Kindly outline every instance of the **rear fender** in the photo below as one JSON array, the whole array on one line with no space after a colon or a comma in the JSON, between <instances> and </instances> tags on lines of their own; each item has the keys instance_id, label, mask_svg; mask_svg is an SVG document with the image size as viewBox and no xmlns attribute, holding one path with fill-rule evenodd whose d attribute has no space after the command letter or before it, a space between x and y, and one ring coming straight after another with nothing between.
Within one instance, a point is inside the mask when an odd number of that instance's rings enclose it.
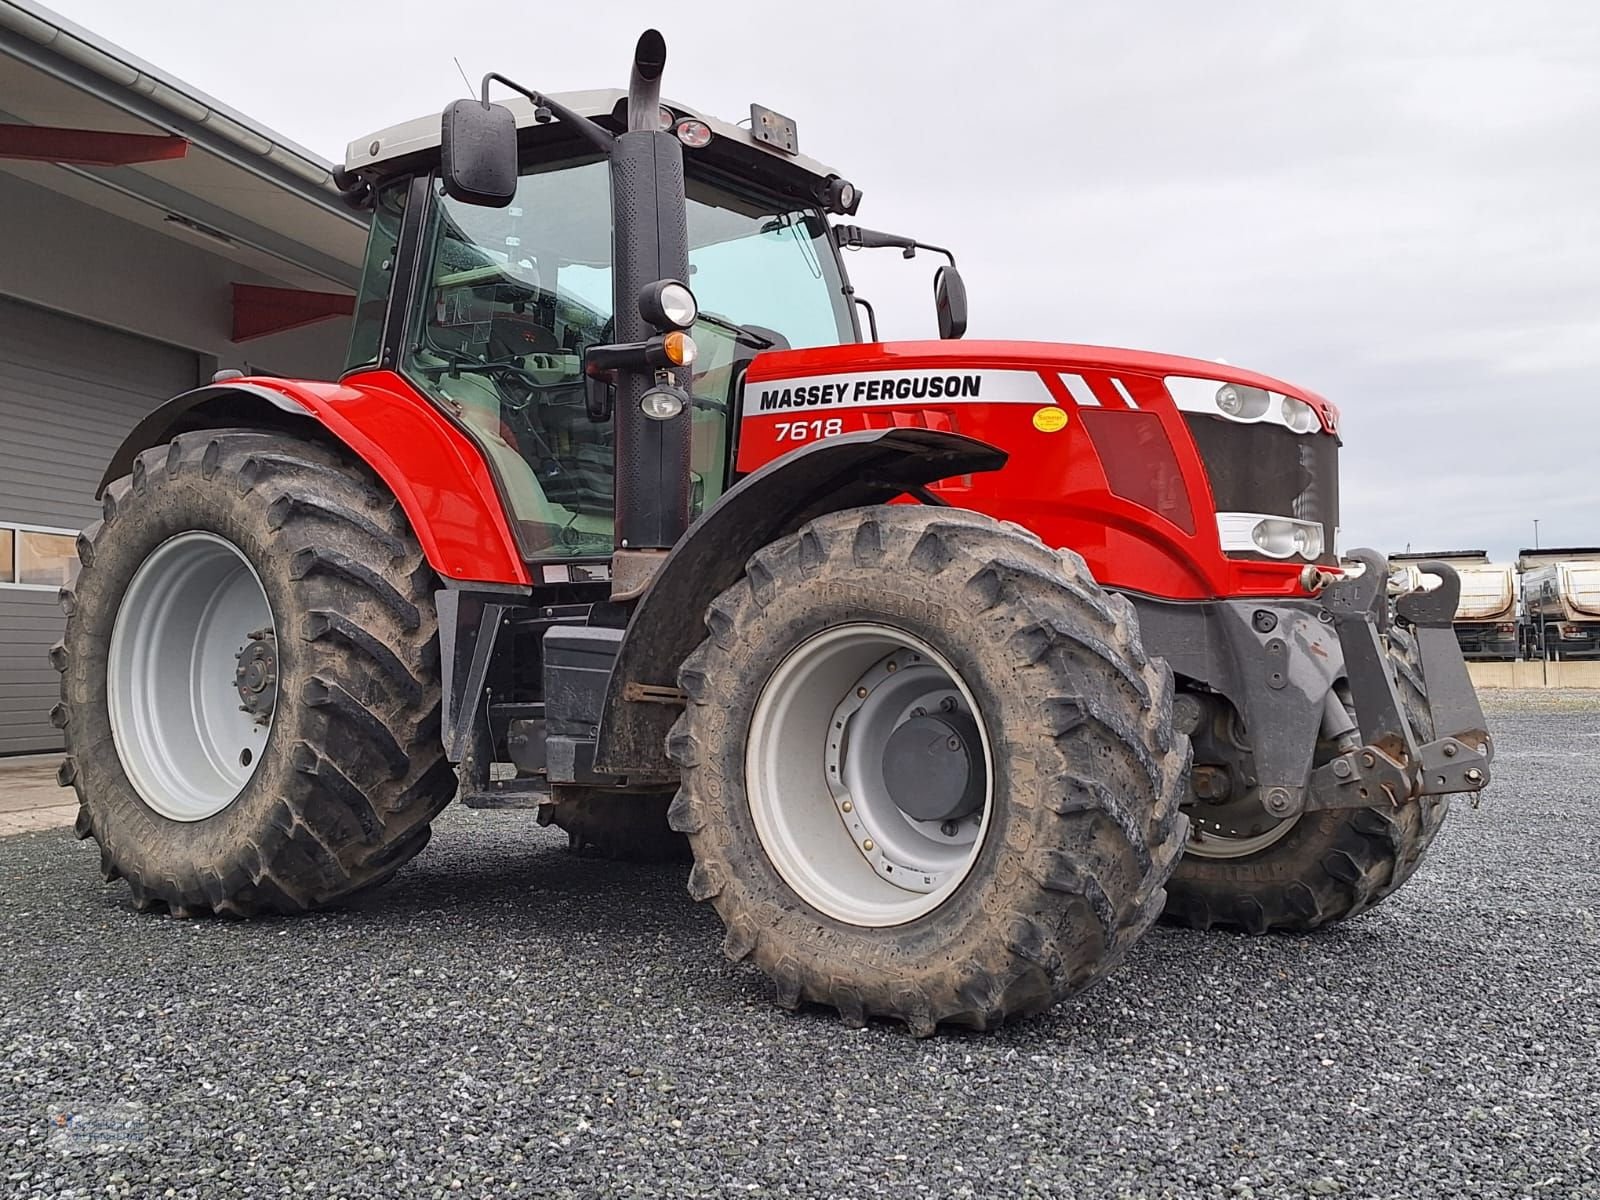
<instances>
[{"instance_id":1,"label":"rear fender","mask_svg":"<svg viewBox=\"0 0 1600 1200\"><path fill-rule=\"evenodd\" d=\"M330 383L263 377L232 380L187 392L161 405L134 428L114 455L99 488L128 473L137 455L187 430L243 426L292 427L306 421L354 453L384 481L404 510L431 566L445 580L527 585L530 581L507 522L492 475L479 449L446 416L392 372L371 371Z\"/></svg>"},{"instance_id":2,"label":"rear fender","mask_svg":"<svg viewBox=\"0 0 1600 1200\"><path fill-rule=\"evenodd\" d=\"M743 574L747 560L758 550L824 514L884 502L947 477L1000 469L1008 458L1004 451L970 437L928 429L898 428L844 434L818 441L772 462L744 478L706 511L663 561L634 610L609 680L595 754L596 772L641 777L670 776L673 772L664 755L665 738L679 710L675 702L678 667L707 634L703 617L710 602Z\"/></svg>"}]
</instances>

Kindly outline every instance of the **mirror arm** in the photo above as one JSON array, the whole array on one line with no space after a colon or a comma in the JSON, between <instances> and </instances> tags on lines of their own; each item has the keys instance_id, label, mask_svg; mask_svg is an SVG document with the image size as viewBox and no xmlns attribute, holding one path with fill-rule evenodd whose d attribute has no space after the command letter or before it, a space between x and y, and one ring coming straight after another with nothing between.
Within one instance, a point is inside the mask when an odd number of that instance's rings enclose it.
<instances>
[{"instance_id":1,"label":"mirror arm","mask_svg":"<svg viewBox=\"0 0 1600 1200\"><path fill-rule=\"evenodd\" d=\"M875 311L871 303L864 298L855 294L852 288L851 298L854 303L865 311L868 319L868 324L872 342L876 343L881 341L876 320Z\"/></svg>"},{"instance_id":2,"label":"mirror arm","mask_svg":"<svg viewBox=\"0 0 1600 1200\"><path fill-rule=\"evenodd\" d=\"M491 81L496 81L526 97L539 109L573 127L574 131L591 142L603 153L610 156L615 138L594 122L582 116L563 104L526 87L496 72L490 72L484 76L481 87L481 102L487 107L489 103L489 89ZM536 118L545 123L540 114L536 112Z\"/></svg>"}]
</instances>

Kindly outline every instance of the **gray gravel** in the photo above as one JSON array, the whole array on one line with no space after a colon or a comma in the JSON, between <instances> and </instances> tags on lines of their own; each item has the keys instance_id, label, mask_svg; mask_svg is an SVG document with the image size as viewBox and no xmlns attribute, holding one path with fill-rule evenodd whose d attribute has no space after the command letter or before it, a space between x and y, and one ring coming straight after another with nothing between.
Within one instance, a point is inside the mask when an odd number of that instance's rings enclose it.
<instances>
[{"instance_id":1,"label":"gray gravel","mask_svg":"<svg viewBox=\"0 0 1600 1200\"><path fill-rule=\"evenodd\" d=\"M1416 881L1376 913L1315 937L1259 939L1158 929L1110 982L1045 1017L990 1035L913 1040L889 1026L851 1033L821 1011L789 1015L770 1007L760 977L722 962L715 914L688 901L677 869L628 870L569 857L559 838L515 814L449 812L425 856L374 897L342 912L248 924L142 917L130 911L125 887L99 884L93 848L62 831L0 842L0 1194L92 1196L802 1196L1600 1197L1600 788L1600 700L1571 695L1495 705L1501 758L1491 803L1455 813ZM55 1111L132 1121L108 1148L51 1129Z\"/></svg>"}]
</instances>

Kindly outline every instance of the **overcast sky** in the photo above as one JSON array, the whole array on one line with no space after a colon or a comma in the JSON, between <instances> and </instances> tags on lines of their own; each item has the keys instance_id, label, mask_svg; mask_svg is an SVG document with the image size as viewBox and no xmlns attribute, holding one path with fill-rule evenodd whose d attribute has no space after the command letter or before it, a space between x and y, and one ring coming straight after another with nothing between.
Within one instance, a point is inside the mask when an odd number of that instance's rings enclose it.
<instances>
[{"instance_id":1,"label":"overcast sky","mask_svg":"<svg viewBox=\"0 0 1600 1200\"><path fill-rule=\"evenodd\" d=\"M909 2L803 6L278 0L269 7L200 0L50 0L57 11L332 160L353 137L441 108L465 90L452 56L475 78L493 68L546 91L621 85L637 32L671 12L666 94L732 121L755 100L796 118L801 146L864 189L860 222L953 247L969 287L973 336L1113 344L1225 359L1316 389L1343 409L1343 546L1489 549L1501 557L1530 542L1536 517L1543 545L1600 545L1600 4L1130 2L1116 5ZM877 304L885 336L932 336L931 262L878 251L849 258L856 285Z\"/></svg>"}]
</instances>

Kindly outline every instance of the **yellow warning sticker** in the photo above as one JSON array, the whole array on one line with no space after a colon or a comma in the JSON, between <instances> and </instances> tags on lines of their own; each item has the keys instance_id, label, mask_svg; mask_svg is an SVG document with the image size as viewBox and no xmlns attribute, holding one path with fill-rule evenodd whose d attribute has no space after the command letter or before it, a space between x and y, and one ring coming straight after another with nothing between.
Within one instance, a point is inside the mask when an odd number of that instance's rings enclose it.
<instances>
[{"instance_id":1,"label":"yellow warning sticker","mask_svg":"<svg viewBox=\"0 0 1600 1200\"><path fill-rule=\"evenodd\" d=\"M1033 415L1032 421L1036 429L1049 433L1058 432L1068 424L1068 415L1066 411L1058 407L1051 406L1038 409Z\"/></svg>"}]
</instances>

